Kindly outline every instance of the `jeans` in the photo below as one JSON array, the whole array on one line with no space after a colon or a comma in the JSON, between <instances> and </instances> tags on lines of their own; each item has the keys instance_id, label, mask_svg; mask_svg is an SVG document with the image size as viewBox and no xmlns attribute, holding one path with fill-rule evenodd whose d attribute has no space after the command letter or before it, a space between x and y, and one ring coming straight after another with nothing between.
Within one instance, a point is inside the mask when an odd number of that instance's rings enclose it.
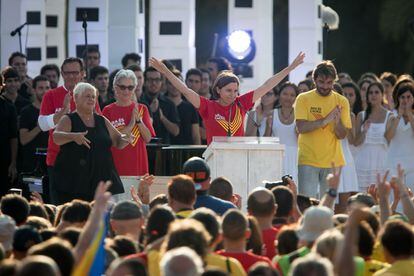
<instances>
[{"instance_id":1,"label":"jeans","mask_svg":"<svg viewBox=\"0 0 414 276\"><path fill-rule=\"evenodd\" d=\"M307 165L298 165L298 178L299 184L298 182L299 194L320 199L328 188L326 180L327 175L331 172L331 168L320 168Z\"/></svg>"}]
</instances>

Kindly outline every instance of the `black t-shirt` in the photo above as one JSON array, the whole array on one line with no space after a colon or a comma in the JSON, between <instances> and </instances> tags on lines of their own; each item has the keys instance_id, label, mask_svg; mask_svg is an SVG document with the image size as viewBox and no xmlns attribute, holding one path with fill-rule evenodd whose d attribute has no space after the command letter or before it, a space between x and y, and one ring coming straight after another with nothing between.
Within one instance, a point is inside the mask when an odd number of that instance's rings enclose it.
<instances>
[{"instance_id":1,"label":"black t-shirt","mask_svg":"<svg viewBox=\"0 0 414 276\"><path fill-rule=\"evenodd\" d=\"M159 104L159 108L161 108L163 114L169 121L178 125L180 121L177 109L173 102L167 98L163 95L159 95L158 98ZM157 137L162 138L162 142L166 144L170 144L172 135L168 131L160 120L159 110L153 112L149 109L151 116L153 120L153 126ZM144 93L141 98L142 102L148 106L151 104L151 99Z\"/></svg>"},{"instance_id":2,"label":"black t-shirt","mask_svg":"<svg viewBox=\"0 0 414 276\"><path fill-rule=\"evenodd\" d=\"M178 136L171 138L171 143L178 145L193 145L192 128L192 124L198 124L199 122L198 112L196 110L189 102L183 101L177 106L177 108L180 120L180 132Z\"/></svg>"},{"instance_id":3,"label":"black t-shirt","mask_svg":"<svg viewBox=\"0 0 414 276\"><path fill-rule=\"evenodd\" d=\"M48 139L49 133L41 131L32 141L25 145L20 145L21 149L19 153L19 170L25 172L32 172L35 168L37 164L37 160L41 160L39 156L35 156L36 148L47 148L48 143ZM27 129L30 131L37 126L37 123L40 110L33 105L29 105L22 110L20 115L19 122L19 129Z\"/></svg>"},{"instance_id":4,"label":"black t-shirt","mask_svg":"<svg viewBox=\"0 0 414 276\"><path fill-rule=\"evenodd\" d=\"M26 107L30 105L31 105L31 101L25 98L20 95L18 95L14 103L18 116L20 115L22 110Z\"/></svg>"},{"instance_id":5,"label":"black t-shirt","mask_svg":"<svg viewBox=\"0 0 414 276\"><path fill-rule=\"evenodd\" d=\"M0 160L1 166L8 165L10 162L11 157L10 144L10 140L17 137L17 115L15 106L6 99L0 96Z\"/></svg>"}]
</instances>

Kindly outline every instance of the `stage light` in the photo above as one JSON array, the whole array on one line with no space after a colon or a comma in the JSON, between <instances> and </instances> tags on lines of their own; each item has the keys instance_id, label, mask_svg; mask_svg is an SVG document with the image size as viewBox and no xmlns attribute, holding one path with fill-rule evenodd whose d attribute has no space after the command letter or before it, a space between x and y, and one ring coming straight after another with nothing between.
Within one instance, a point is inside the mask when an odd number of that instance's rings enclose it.
<instances>
[{"instance_id":1,"label":"stage light","mask_svg":"<svg viewBox=\"0 0 414 276\"><path fill-rule=\"evenodd\" d=\"M250 33L246 31L242 30L236 30L229 34L226 38L224 49L225 56L233 63L244 63L246 64L252 61L255 55L256 50L255 43Z\"/></svg>"}]
</instances>

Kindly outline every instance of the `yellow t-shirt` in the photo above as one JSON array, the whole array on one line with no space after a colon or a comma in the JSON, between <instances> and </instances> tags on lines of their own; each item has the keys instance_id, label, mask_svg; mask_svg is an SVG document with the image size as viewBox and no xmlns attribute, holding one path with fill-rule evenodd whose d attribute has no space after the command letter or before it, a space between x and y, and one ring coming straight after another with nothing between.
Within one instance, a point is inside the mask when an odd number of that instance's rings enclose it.
<instances>
[{"instance_id":1,"label":"yellow t-shirt","mask_svg":"<svg viewBox=\"0 0 414 276\"><path fill-rule=\"evenodd\" d=\"M323 127L307 133L299 134L298 141L298 165L308 165L320 168L330 168L333 161L336 166L344 166L345 162L342 150L341 142L336 136L334 130L334 122L331 122ZM302 93L297 97L294 108L296 120L316 121L325 117L337 106L342 107L341 116L341 121L345 128L350 129L352 126L351 122L350 109L348 101L345 97L333 91L329 96L320 96L315 89L308 92Z\"/></svg>"},{"instance_id":2,"label":"yellow t-shirt","mask_svg":"<svg viewBox=\"0 0 414 276\"><path fill-rule=\"evenodd\" d=\"M205 258L206 265L212 267L216 267L228 273L233 276L244 276L246 275L245 271L243 267L238 260L234 259L235 258L221 256L217 254L213 253L209 253Z\"/></svg>"},{"instance_id":3,"label":"yellow t-shirt","mask_svg":"<svg viewBox=\"0 0 414 276\"><path fill-rule=\"evenodd\" d=\"M413 275L414 267L414 260L412 259L408 259L410 260L397 261L387 268L385 268L375 273L374 276L409 276Z\"/></svg>"},{"instance_id":4,"label":"yellow t-shirt","mask_svg":"<svg viewBox=\"0 0 414 276\"><path fill-rule=\"evenodd\" d=\"M390 266L388 263L380 262L376 260L370 259L372 260L366 260L365 262L364 275L367 276L371 276L378 271L379 271Z\"/></svg>"}]
</instances>

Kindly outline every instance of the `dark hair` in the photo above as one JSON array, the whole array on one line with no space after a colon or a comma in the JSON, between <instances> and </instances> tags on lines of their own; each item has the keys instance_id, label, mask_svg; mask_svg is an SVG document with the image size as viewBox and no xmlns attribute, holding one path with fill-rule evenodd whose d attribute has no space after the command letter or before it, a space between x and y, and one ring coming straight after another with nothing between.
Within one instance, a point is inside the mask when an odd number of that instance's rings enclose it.
<instances>
[{"instance_id":1,"label":"dark hair","mask_svg":"<svg viewBox=\"0 0 414 276\"><path fill-rule=\"evenodd\" d=\"M404 74L400 76L399 76L395 85L394 84L393 93L393 97L394 103L397 102L397 92L400 86L406 83L414 83L414 79L410 76L412 75Z\"/></svg>"},{"instance_id":2,"label":"dark hair","mask_svg":"<svg viewBox=\"0 0 414 276\"><path fill-rule=\"evenodd\" d=\"M45 275L49 275L51 276L58 275L59 271L56 264L50 257L38 255L39 256L30 256L23 259L15 275L20 276Z\"/></svg>"},{"instance_id":3,"label":"dark hair","mask_svg":"<svg viewBox=\"0 0 414 276\"><path fill-rule=\"evenodd\" d=\"M171 209L167 207L161 206L156 206L150 213L148 217L146 228L146 243L147 245L160 238L166 235L170 224L175 220L175 216Z\"/></svg>"},{"instance_id":4,"label":"dark hair","mask_svg":"<svg viewBox=\"0 0 414 276\"><path fill-rule=\"evenodd\" d=\"M77 244L82 230L76 227L67 227L58 234L58 237L63 238L61 239L68 241L74 248Z\"/></svg>"},{"instance_id":5,"label":"dark hair","mask_svg":"<svg viewBox=\"0 0 414 276\"><path fill-rule=\"evenodd\" d=\"M200 69L196 68L193 68L189 69L186 73L185 79L187 80L188 79L190 75L195 75L200 77L201 80L202 78L202 71Z\"/></svg>"},{"instance_id":6,"label":"dark hair","mask_svg":"<svg viewBox=\"0 0 414 276\"><path fill-rule=\"evenodd\" d=\"M168 203L168 197L164 194L159 194L153 198L149 203L150 210L151 210L157 206L159 205L163 205Z\"/></svg>"},{"instance_id":7,"label":"dark hair","mask_svg":"<svg viewBox=\"0 0 414 276\"><path fill-rule=\"evenodd\" d=\"M232 70L232 68L231 64L226 58L222 57L213 57L208 59L208 62L213 63L215 63L217 66L218 73L219 72L226 70Z\"/></svg>"},{"instance_id":8,"label":"dark hair","mask_svg":"<svg viewBox=\"0 0 414 276\"><path fill-rule=\"evenodd\" d=\"M95 79L98 75L105 74L109 74L109 72L107 68L103 66L98 65L90 69L89 75L89 79L91 80L95 80Z\"/></svg>"},{"instance_id":9,"label":"dark hair","mask_svg":"<svg viewBox=\"0 0 414 276\"><path fill-rule=\"evenodd\" d=\"M101 56L100 52L98 48L98 47L93 46L89 46L83 51L82 56L85 60L87 56L87 54L92 53L98 53L99 59Z\"/></svg>"},{"instance_id":10,"label":"dark hair","mask_svg":"<svg viewBox=\"0 0 414 276\"><path fill-rule=\"evenodd\" d=\"M190 218L194 219L202 223L205 228L209 233L211 236L211 240L210 244L211 244L216 241L220 233L220 223L219 223L217 215L210 209L203 207L201 207L192 212Z\"/></svg>"},{"instance_id":11,"label":"dark hair","mask_svg":"<svg viewBox=\"0 0 414 276\"><path fill-rule=\"evenodd\" d=\"M283 89L284 89L288 87L292 87L294 90L296 94L296 97L299 93L299 89L297 85L291 82L287 81L283 82L278 88L279 92L279 96Z\"/></svg>"},{"instance_id":12,"label":"dark hair","mask_svg":"<svg viewBox=\"0 0 414 276\"><path fill-rule=\"evenodd\" d=\"M112 96L114 95L114 91L113 87L114 81L116 74L122 69L116 69L109 74L109 78L108 83L109 81L108 89L108 93Z\"/></svg>"},{"instance_id":13,"label":"dark hair","mask_svg":"<svg viewBox=\"0 0 414 276\"><path fill-rule=\"evenodd\" d=\"M193 179L189 176L181 174L182 175L178 175L174 176L168 184L168 194L170 198L184 204L189 204L194 203L196 198L196 194L195 185Z\"/></svg>"},{"instance_id":14,"label":"dark hair","mask_svg":"<svg viewBox=\"0 0 414 276\"><path fill-rule=\"evenodd\" d=\"M366 79L372 80L374 82L379 82L380 80L376 74L372 72L366 72L362 74L359 80L360 81Z\"/></svg>"},{"instance_id":15,"label":"dark hair","mask_svg":"<svg viewBox=\"0 0 414 276\"><path fill-rule=\"evenodd\" d=\"M254 254L259 255L263 254L262 253L262 249L263 241L262 233L260 227L256 218L252 216L248 216L247 218L248 222L248 226L250 230L250 236L247 241L246 246L246 250L249 251L251 250Z\"/></svg>"},{"instance_id":16,"label":"dark hair","mask_svg":"<svg viewBox=\"0 0 414 276\"><path fill-rule=\"evenodd\" d=\"M206 73L208 74L210 81L211 79L210 71L207 69L203 68L199 68L199 69L203 75L203 73Z\"/></svg>"},{"instance_id":17,"label":"dark hair","mask_svg":"<svg viewBox=\"0 0 414 276\"><path fill-rule=\"evenodd\" d=\"M53 228L47 228L49 229L44 229L40 230L40 235L43 241L46 241L54 237L57 237L57 233L55 229Z\"/></svg>"},{"instance_id":18,"label":"dark hair","mask_svg":"<svg viewBox=\"0 0 414 276\"><path fill-rule=\"evenodd\" d=\"M356 115L363 110L361 96L359 88L354 82L349 82L342 84L342 88L352 88L354 91L356 97L355 102L352 108L352 112Z\"/></svg>"},{"instance_id":19,"label":"dark hair","mask_svg":"<svg viewBox=\"0 0 414 276\"><path fill-rule=\"evenodd\" d=\"M229 179L228 179L224 177L217 177L211 182L209 190L209 194L218 198L228 201L230 201L233 195L233 187Z\"/></svg>"},{"instance_id":20,"label":"dark hair","mask_svg":"<svg viewBox=\"0 0 414 276\"><path fill-rule=\"evenodd\" d=\"M358 248L359 254L363 257L369 257L372 255L374 247L375 241L375 235L373 231L367 222L363 221L359 223L358 232L359 232L358 239Z\"/></svg>"},{"instance_id":21,"label":"dark hair","mask_svg":"<svg viewBox=\"0 0 414 276\"><path fill-rule=\"evenodd\" d=\"M77 199L71 201L69 205L67 206L63 212L62 216L62 220L67 222L76 223L85 223L87 220L91 211L91 207L89 203L86 201L85 201Z\"/></svg>"},{"instance_id":22,"label":"dark hair","mask_svg":"<svg viewBox=\"0 0 414 276\"><path fill-rule=\"evenodd\" d=\"M32 216L42 217L43 218L49 220L49 217L47 212L43 204L36 202L30 202L29 204L30 208L29 215Z\"/></svg>"},{"instance_id":23,"label":"dark hair","mask_svg":"<svg viewBox=\"0 0 414 276\"><path fill-rule=\"evenodd\" d=\"M390 253L392 257L400 257L411 256L413 252L414 239L414 235L410 225L404 222L397 220L386 221L385 227L384 225L383 230L381 237L381 242L384 248Z\"/></svg>"},{"instance_id":24,"label":"dark hair","mask_svg":"<svg viewBox=\"0 0 414 276\"><path fill-rule=\"evenodd\" d=\"M42 75L38 75L40 76L36 76L33 80L32 82L32 86L35 90L37 87L37 83L41 81L49 81L49 80L46 76Z\"/></svg>"},{"instance_id":25,"label":"dark hair","mask_svg":"<svg viewBox=\"0 0 414 276\"><path fill-rule=\"evenodd\" d=\"M125 54L122 58L121 62L123 67L125 68L127 65L128 60L133 60L137 63L141 63L141 56L139 54L135 53L129 53Z\"/></svg>"},{"instance_id":26,"label":"dark hair","mask_svg":"<svg viewBox=\"0 0 414 276\"><path fill-rule=\"evenodd\" d=\"M297 232L294 226L286 225L280 229L280 230L277 235L277 239L278 241L277 246L279 255L283 255L288 254L296 250L297 250L298 246L299 239L297 235Z\"/></svg>"},{"instance_id":27,"label":"dark hair","mask_svg":"<svg viewBox=\"0 0 414 276\"><path fill-rule=\"evenodd\" d=\"M20 52L13 52L10 56L8 60L9 67L10 66L12 66L13 60L16 57L21 57L26 59L27 61L27 56L24 54Z\"/></svg>"},{"instance_id":28,"label":"dark hair","mask_svg":"<svg viewBox=\"0 0 414 276\"><path fill-rule=\"evenodd\" d=\"M45 65L41 68L40 73L41 75L45 75L45 72L49 70L52 70L56 72L58 77L60 76L60 72L59 67L55 64L47 64Z\"/></svg>"},{"instance_id":29,"label":"dark hair","mask_svg":"<svg viewBox=\"0 0 414 276\"><path fill-rule=\"evenodd\" d=\"M65 210L69 205L70 204L68 201L67 203L60 205L57 209L56 215L55 217L54 226L58 226L62 219L62 215Z\"/></svg>"},{"instance_id":30,"label":"dark hair","mask_svg":"<svg viewBox=\"0 0 414 276\"><path fill-rule=\"evenodd\" d=\"M218 99L219 98L219 94L217 93L217 89L220 89L227 85L231 83L235 83L239 86L240 85L240 81L238 77L230 71L222 71L217 77L212 87L212 92L214 97Z\"/></svg>"},{"instance_id":31,"label":"dark hair","mask_svg":"<svg viewBox=\"0 0 414 276\"><path fill-rule=\"evenodd\" d=\"M264 190L259 190L250 194L248 197L247 204L247 208L248 210L253 216L258 217L267 217L265 216L273 215L275 207L275 199L273 193L266 189L266 190L262 189ZM262 198L259 201L258 197ZM259 196L258 193L262 193Z\"/></svg>"},{"instance_id":32,"label":"dark hair","mask_svg":"<svg viewBox=\"0 0 414 276\"><path fill-rule=\"evenodd\" d=\"M332 80L336 80L337 78L337 73L336 69L334 65L331 60L327 60L319 63L316 67L313 72L312 77L314 81L320 76L330 77L334 79Z\"/></svg>"},{"instance_id":33,"label":"dark hair","mask_svg":"<svg viewBox=\"0 0 414 276\"><path fill-rule=\"evenodd\" d=\"M149 72L157 72L159 73L155 68L150 66L151 67L147 67L144 72L143 74L144 76L145 81L147 78L146 74ZM161 72L160 75L162 75Z\"/></svg>"},{"instance_id":34,"label":"dark hair","mask_svg":"<svg viewBox=\"0 0 414 276\"><path fill-rule=\"evenodd\" d=\"M119 257L122 257L130 255L137 253L138 249L138 247L135 241L131 238L127 236L119 235L120 236L115 236L110 244L110 248L112 249L117 253Z\"/></svg>"},{"instance_id":35,"label":"dark hair","mask_svg":"<svg viewBox=\"0 0 414 276\"><path fill-rule=\"evenodd\" d=\"M75 264L75 258L72 252L71 245L66 241L59 238L53 238L47 241L31 247L28 253L30 255L40 255L47 256L54 260L59 268L62 276L70 276L72 271Z\"/></svg>"},{"instance_id":36,"label":"dark hair","mask_svg":"<svg viewBox=\"0 0 414 276\"><path fill-rule=\"evenodd\" d=\"M142 72L142 68L137 64L134 64L130 65L125 69L133 71L134 72Z\"/></svg>"},{"instance_id":37,"label":"dark hair","mask_svg":"<svg viewBox=\"0 0 414 276\"><path fill-rule=\"evenodd\" d=\"M146 267L140 259L135 258L127 259L123 259L119 258L113 263L116 263L116 267L122 267L120 266L127 268L130 272L131 273L127 275L140 276L144 276L148 275Z\"/></svg>"},{"instance_id":38,"label":"dark hair","mask_svg":"<svg viewBox=\"0 0 414 276\"><path fill-rule=\"evenodd\" d=\"M360 79L357 84L358 84L358 85L361 90L364 83L369 83L369 84L373 83L373 80L368 78L368 79L366 78L364 79Z\"/></svg>"},{"instance_id":39,"label":"dark hair","mask_svg":"<svg viewBox=\"0 0 414 276\"><path fill-rule=\"evenodd\" d=\"M20 79L18 71L12 67L6 67L6 68L2 70L1 74L3 78L4 83L7 79L14 78Z\"/></svg>"},{"instance_id":40,"label":"dark hair","mask_svg":"<svg viewBox=\"0 0 414 276\"><path fill-rule=\"evenodd\" d=\"M45 210L46 210L48 214L49 220L52 224L53 225L54 225L56 216L56 206L49 204L44 204Z\"/></svg>"},{"instance_id":41,"label":"dark hair","mask_svg":"<svg viewBox=\"0 0 414 276\"><path fill-rule=\"evenodd\" d=\"M367 89L366 98L367 107L365 113L365 117L363 121L364 123L368 119L372 111L372 106L370 102L368 101L369 91L372 87L376 86L380 89L382 96L384 92L384 88L382 84L383 83L378 82L374 82L370 84Z\"/></svg>"},{"instance_id":42,"label":"dark hair","mask_svg":"<svg viewBox=\"0 0 414 276\"><path fill-rule=\"evenodd\" d=\"M380 77L380 80L384 80L388 81L393 87L396 84L397 80L397 76L394 74L390 72L383 72Z\"/></svg>"},{"instance_id":43,"label":"dark hair","mask_svg":"<svg viewBox=\"0 0 414 276\"><path fill-rule=\"evenodd\" d=\"M284 186L277 186L271 190L275 198L276 203L278 206L276 213L276 217L286 217L289 215L293 208L293 195L292 191L288 188Z\"/></svg>"},{"instance_id":44,"label":"dark hair","mask_svg":"<svg viewBox=\"0 0 414 276\"><path fill-rule=\"evenodd\" d=\"M301 84L305 84L309 89L308 91L313 90L311 89L315 88L315 84L314 84L313 80L309 79L304 79L306 80L303 80L298 83L298 88Z\"/></svg>"},{"instance_id":45,"label":"dark hair","mask_svg":"<svg viewBox=\"0 0 414 276\"><path fill-rule=\"evenodd\" d=\"M240 210L234 209L229 209L223 216L222 226L223 234L224 237L231 240L239 240L245 237L246 230L248 229L248 222L247 218Z\"/></svg>"},{"instance_id":46,"label":"dark hair","mask_svg":"<svg viewBox=\"0 0 414 276\"><path fill-rule=\"evenodd\" d=\"M335 82L333 85L333 90L338 93L342 95L343 95L343 91L342 86L339 82Z\"/></svg>"},{"instance_id":47,"label":"dark hair","mask_svg":"<svg viewBox=\"0 0 414 276\"><path fill-rule=\"evenodd\" d=\"M399 99L401 95L407 92L410 92L413 96L414 98L414 83L410 82L409 82L399 85L398 91L397 89L396 94L395 108L398 109L400 104ZM414 110L414 103L412 107Z\"/></svg>"},{"instance_id":48,"label":"dark hair","mask_svg":"<svg viewBox=\"0 0 414 276\"><path fill-rule=\"evenodd\" d=\"M61 71L63 71L64 64L65 65L71 63L78 63L80 67L80 71L84 71L84 65L82 59L81 59L77 57L69 57L67 58L63 61L63 62L61 66Z\"/></svg>"},{"instance_id":49,"label":"dark hair","mask_svg":"<svg viewBox=\"0 0 414 276\"><path fill-rule=\"evenodd\" d=\"M27 221L26 219L25 225L31 226L33 228L39 231L46 229L50 229L52 226L49 220L45 218L36 216L28 216Z\"/></svg>"},{"instance_id":50,"label":"dark hair","mask_svg":"<svg viewBox=\"0 0 414 276\"><path fill-rule=\"evenodd\" d=\"M19 195L15 194L10 194L3 196L0 203L1 205L0 209L2 214L8 215L14 219L17 225L21 225L22 224L26 221L29 214L30 208L28 201L23 197Z\"/></svg>"}]
</instances>

